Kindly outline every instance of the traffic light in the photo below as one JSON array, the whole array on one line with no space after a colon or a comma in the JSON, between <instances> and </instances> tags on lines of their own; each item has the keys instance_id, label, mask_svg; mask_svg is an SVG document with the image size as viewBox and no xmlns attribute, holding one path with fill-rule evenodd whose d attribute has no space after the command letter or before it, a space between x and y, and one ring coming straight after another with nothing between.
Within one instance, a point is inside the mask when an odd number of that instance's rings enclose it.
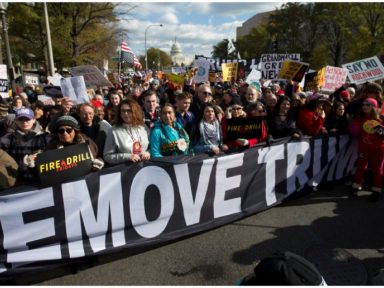
<instances>
[{"instance_id":1,"label":"traffic light","mask_svg":"<svg viewBox=\"0 0 384 288\"><path fill-rule=\"evenodd\" d=\"M278 45L278 41L277 40L273 40L272 43L272 49L275 54L277 51Z\"/></svg>"}]
</instances>

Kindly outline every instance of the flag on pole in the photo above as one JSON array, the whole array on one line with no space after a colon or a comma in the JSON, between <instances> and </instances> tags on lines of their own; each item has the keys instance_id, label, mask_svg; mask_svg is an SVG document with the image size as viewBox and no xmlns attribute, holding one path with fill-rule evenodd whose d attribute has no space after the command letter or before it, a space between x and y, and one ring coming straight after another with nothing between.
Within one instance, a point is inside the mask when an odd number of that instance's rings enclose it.
<instances>
[{"instance_id":1,"label":"flag on pole","mask_svg":"<svg viewBox=\"0 0 384 288\"><path fill-rule=\"evenodd\" d=\"M136 56L126 42L121 42L121 53L120 62L131 64L133 64L133 66L139 69L142 69L142 66Z\"/></svg>"}]
</instances>

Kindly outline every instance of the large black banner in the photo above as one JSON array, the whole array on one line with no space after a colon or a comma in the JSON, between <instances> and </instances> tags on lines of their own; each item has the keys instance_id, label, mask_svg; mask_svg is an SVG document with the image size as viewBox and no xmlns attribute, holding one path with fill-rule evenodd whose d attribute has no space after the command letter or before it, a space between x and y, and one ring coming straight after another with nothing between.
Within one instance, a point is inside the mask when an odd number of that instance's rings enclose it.
<instances>
[{"instance_id":1,"label":"large black banner","mask_svg":"<svg viewBox=\"0 0 384 288\"><path fill-rule=\"evenodd\" d=\"M155 159L141 164L121 165L107 168L72 181L45 188L26 186L8 190L0 195L0 222L1 226L0 245L0 280L10 275L18 275L23 272L49 268L56 263L61 263L76 258L114 251L118 249L135 249L164 242L211 229L234 221L277 205L294 193L305 191L307 187L315 186L322 182L339 180L353 172L357 155L355 142L350 142L349 136L336 137L310 138L295 142L289 142L285 139L270 146L258 146L239 153L210 157L206 155L169 157Z\"/></svg>"}]
</instances>

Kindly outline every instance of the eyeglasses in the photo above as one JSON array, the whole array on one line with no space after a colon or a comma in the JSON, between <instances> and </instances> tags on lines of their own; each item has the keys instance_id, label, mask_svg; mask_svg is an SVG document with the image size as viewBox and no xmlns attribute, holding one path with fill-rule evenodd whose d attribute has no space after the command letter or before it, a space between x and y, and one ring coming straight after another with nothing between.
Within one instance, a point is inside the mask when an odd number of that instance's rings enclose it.
<instances>
[{"instance_id":1,"label":"eyeglasses","mask_svg":"<svg viewBox=\"0 0 384 288\"><path fill-rule=\"evenodd\" d=\"M132 109L121 109L121 113L132 113Z\"/></svg>"},{"instance_id":2,"label":"eyeglasses","mask_svg":"<svg viewBox=\"0 0 384 288\"><path fill-rule=\"evenodd\" d=\"M204 95L208 95L211 96L212 94L213 93L204 91L203 93Z\"/></svg>"},{"instance_id":3,"label":"eyeglasses","mask_svg":"<svg viewBox=\"0 0 384 288\"><path fill-rule=\"evenodd\" d=\"M72 128L62 128L58 130L59 135L60 134L64 134L66 132L67 134L71 134L74 129Z\"/></svg>"}]
</instances>

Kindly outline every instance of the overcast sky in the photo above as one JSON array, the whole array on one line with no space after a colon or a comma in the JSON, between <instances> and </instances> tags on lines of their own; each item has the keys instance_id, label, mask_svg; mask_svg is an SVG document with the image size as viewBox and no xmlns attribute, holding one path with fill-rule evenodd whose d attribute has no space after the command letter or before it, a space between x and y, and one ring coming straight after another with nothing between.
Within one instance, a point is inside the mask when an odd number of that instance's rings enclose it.
<instances>
[{"instance_id":1,"label":"overcast sky","mask_svg":"<svg viewBox=\"0 0 384 288\"><path fill-rule=\"evenodd\" d=\"M145 55L145 30L150 25L163 24L163 27L150 27L147 31L147 48L154 47L170 53L171 46L174 42L176 37L181 46L183 54L194 57L195 54L211 57L212 47L224 39L236 39L236 27L240 27L244 22L256 14L268 11L272 11L281 6L284 2L246 2L242 3L236 2L160 2L128 2L119 4L117 9L119 13L126 12L121 21L120 25L129 31L124 37L125 40L137 56Z\"/></svg>"}]
</instances>

